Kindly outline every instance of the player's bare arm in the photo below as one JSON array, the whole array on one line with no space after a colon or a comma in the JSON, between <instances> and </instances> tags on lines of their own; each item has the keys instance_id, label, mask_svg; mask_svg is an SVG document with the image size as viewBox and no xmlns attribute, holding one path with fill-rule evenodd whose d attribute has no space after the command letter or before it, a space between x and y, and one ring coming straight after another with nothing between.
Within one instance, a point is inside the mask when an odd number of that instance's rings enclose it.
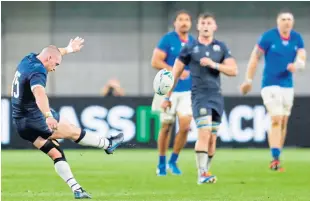
<instances>
[{"instance_id":1,"label":"player's bare arm","mask_svg":"<svg viewBox=\"0 0 310 201\"><path fill-rule=\"evenodd\" d=\"M242 94L244 95L248 93L251 90L252 86L252 81L254 77L258 64L260 60L264 54L264 51L257 46L256 44L251 54L247 69L246 73L245 80L241 86L240 89Z\"/></svg>"},{"instance_id":2,"label":"player's bare arm","mask_svg":"<svg viewBox=\"0 0 310 201\"><path fill-rule=\"evenodd\" d=\"M58 48L61 53L62 57L63 56L70 53L74 53L80 51L83 47L84 39L79 37L74 38L76 39L71 39L67 47L63 48Z\"/></svg>"},{"instance_id":3,"label":"player's bare arm","mask_svg":"<svg viewBox=\"0 0 310 201\"><path fill-rule=\"evenodd\" d=\"M246 75L246 79L248 79L253 80L258 64L260 60L264 54L263 50L261 49L256 45L253 50L251 54L247 69Z\"/></svg>"},{"instance_id":4,"label":"player's bare arm","mask_svg":"<svg viewBox=\"0 0 310 201\"><path fill-rule=\"evenodd\" d=\"M167 54L163 51L157 48L155 48L153 52L152 59L151 58L151 63L152 67L159 70L164 69L169 70L167 71L172 71L172 67L168 65L165 61Z\"/></svg>"},{"instance_id":5,"label":"player's bare arm","mask_svg":"<svg viewBox=\"0 0 310 201\"><path fill-rule=\"evenodd\" d=\"M35 97L36 103L41 112L43 113L46 118L46 122L48 126L51 130L53 130L57 128L57 121L54 119L52 114L50 110L48 97L47 97L44 86L38 85L32 89L34 97Z\"/></svg>"},{"instance_id":6,"label":"player's bare arm","mask_svg":"<svg viewBox=\"0 0 310 201\"><path fill-rule=\"evenodd\" d=\"M223 63L218 65L218 70L228 76L237 76L238 74L238 67L236 62L234 58L228 58L226 59L225 59Z\"/></svg>"},{"instance_id":7,"label":"player's bare arm","mask_svg":"<svg viewBox=\"0 0 310 201\"><path fill-rule=\"evenodd\" d=\"M159 69L157 70L165 69L169 71L173 71L171 70L174 69L165 62L166 56L167 56L165 52L157 48L156 48L153 53L151 64L153 67L154 68ZM181 75L180 78L182 79L186 79L189 75L189 71L185 70Z\"/></svg>"}]
</instances>

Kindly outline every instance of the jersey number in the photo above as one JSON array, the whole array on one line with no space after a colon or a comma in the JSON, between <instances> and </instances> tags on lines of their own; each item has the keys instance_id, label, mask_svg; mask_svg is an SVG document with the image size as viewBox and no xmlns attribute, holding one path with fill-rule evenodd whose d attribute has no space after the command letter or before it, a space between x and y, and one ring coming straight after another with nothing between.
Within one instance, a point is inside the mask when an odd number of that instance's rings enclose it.
<instances>
[{"instance_id":1,"label":"jersey number","mask_svg":"<svg viewBox=\"0 0 310 201\"><path fill-rule=\"evenodd\" d=\"M16 71L12 84L11 95L12 97L17 98L19 97L19 77L22 75L17 71Z\"/></svg>"}]
</instances>

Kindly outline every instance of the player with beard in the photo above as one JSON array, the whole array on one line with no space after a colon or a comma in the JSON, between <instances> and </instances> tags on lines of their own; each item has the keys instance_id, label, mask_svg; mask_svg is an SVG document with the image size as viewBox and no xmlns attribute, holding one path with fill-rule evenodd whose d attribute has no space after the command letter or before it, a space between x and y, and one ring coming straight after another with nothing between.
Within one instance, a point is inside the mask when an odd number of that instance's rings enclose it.
<instances>
[{"instance_id":1,"label":"player with beard","mask_svg":"<svg viewBox=\"0 0 310 201\"><path fill-rule=\"evenodd\" d=\"M177 165L177 161L180 151L185 145L192 118L191 103L191 79L188 67L186 65L184 72L182 73L181 78L172 94L170 98L164 99L166 98L155 93L152 105L152 110L160 112L161 128L158 139L159 161L157 168L157 176L165 176L167 168L166 165L166 152L169 146L169 144L172 127L175 121L176 116L178 117L179 125L179 129L174 142L173 152L168 163L168 167L174 175L180 175L181 172ZM194 38L188 33L191 28L191 15L186 11L182 10L182 11L177 12L174 22L174 31L166 33L159 42L153 53L152 62L152 66L158 70L165 69L172 71L175 60L179 54L181 49L185 44L193 42ZM163 111L161 108L161 104L165 101L172 102L172 107Z\"/></svg>"}]
</instances>

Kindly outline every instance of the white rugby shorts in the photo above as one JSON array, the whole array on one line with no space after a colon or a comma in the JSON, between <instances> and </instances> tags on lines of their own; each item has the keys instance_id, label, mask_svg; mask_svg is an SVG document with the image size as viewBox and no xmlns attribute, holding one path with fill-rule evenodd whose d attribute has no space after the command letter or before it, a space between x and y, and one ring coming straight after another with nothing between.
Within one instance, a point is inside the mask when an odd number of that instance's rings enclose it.
<instances>
[{"instance_id":1,"label":"white rugby shorts","mask_svg":"<svg viewBox=\"0 0 310 201\"><path fill-rule=\"evenodd\" d=\"M286 88L278 86L266 86L268 87L264 87L261 91L261 95L265 106L270 116L290 116L292 107L294 102L294 89L292 88Z\"/></svg>"},{"instance_id":2,"label":"white rugby shorts","mask_svg":"<svg viewBox=\"0 0 310 201\"><path fill-rule=\"evenodd\" d=\"M186 115L192 116L191 99L191 91L188 91L184 92L173 92L170 98L171 98L171 108L166 111L162 111L161 105L165 98L165 96L161 96L157 94L155 94L153 99L152 106L152 111L156 111L160 112L160 119L162 123L174 123L176 115L183 116L188 116Z\"/></svg>"}]
</instances>

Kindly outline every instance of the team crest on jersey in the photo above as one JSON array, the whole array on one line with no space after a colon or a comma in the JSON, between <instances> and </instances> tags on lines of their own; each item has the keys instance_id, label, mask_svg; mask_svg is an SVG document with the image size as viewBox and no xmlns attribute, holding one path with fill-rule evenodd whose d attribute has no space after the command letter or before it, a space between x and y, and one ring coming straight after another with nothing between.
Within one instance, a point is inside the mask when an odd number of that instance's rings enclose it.
<instances>
[{"instance_id":1,"label":"team crest on jersey","mask_svg":"<svg viewBox=\"0 0 310 201\"><path fill-rule=\"evenodd\" d=\"M193 48L193 53L198 53L199 52L199 48L200 47L196 46Z\"/></svg>"},{"instance_id":2,"label":"team crest on jersey","mask_svg":"<svg viewBox=\"0 0 310 201\"><path fill-rule=\"evenodd\" d=\"M202 117L203 116L207 115L207 109L205 108L200 108L199 113Z\"/></svg>"},{"instance_id":3,"label":"team crest on jersey","mask_svg":"<svg viewBox=\"0 0 310 201\"><path fill-rule=\"evenodd\" d=\"M213 48L214 51L217 52L221 50L220 46L218 45L214 45Z\"/></svg>"},{"instance_id":4,"label":"team crest on jersey","mask_svg":"<svg viewBox=\"0 0 310 201\"><path fill-rule=\"evenodd\" d=\"M182 48L185 44L183 41L181 44Z\"/></svg>"},{"instance_id":5,"label":"team crest on jersey","mask_svg":"<svg viewBox=\"0 0 310 201\"><path fill-rule=\"evenodd\" d=\"M284 40L283 39L282 43L285 47L286 46L290 43L288 41Z\"/></svg>"}]
</instances>

